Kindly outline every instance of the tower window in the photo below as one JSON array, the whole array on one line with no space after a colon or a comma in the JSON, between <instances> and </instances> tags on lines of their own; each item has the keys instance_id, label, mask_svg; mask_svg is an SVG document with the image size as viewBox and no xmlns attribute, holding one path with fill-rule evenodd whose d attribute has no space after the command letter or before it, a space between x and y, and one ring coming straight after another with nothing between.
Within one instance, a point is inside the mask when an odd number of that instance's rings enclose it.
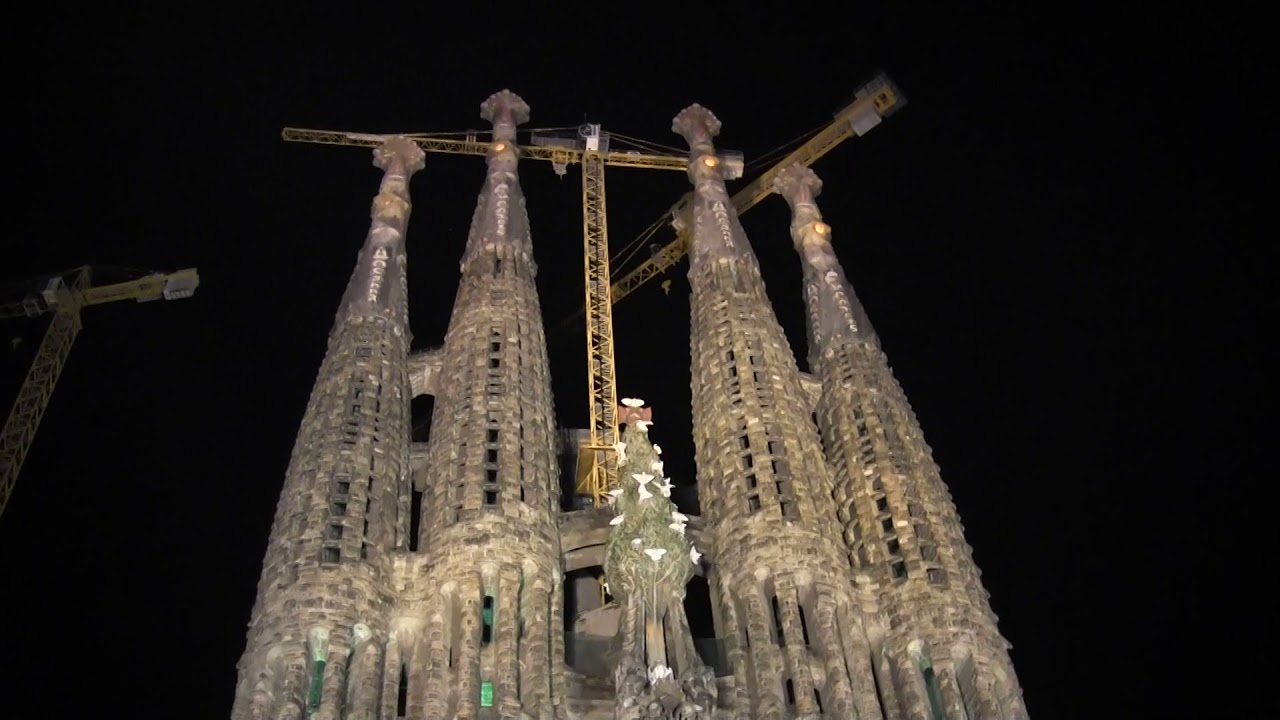
<instances>
[{"instance_id":1,"label":"tower window","mask_svg":"<svg viewBox=\"0 0 1280 720\"><path fill-rule=\"evenodd\" d=\"M398 684L397 707L397 713L398 717L405 717L407 714L408 688L408 676L405 668L402 664L400 671L400 675Z\"/></svg>"},{"instance_id":2,"label":"tower window","mask_svg":"<svg viewBox=\"0 0 1280 720\"><path fill-rule=\"evenodd\" d=\"M484 490L484 504L493 506L497 504L498 496L498 492L495 490Z\"/></svg>"},{"instance_id":3,"label":"tower window","mask_svg":"<svg viewBox=\"0 0 1280 720\"><path fill-rule=\"evenodd\" d=\"M418 550L419 543L420 525L424 493L420 490L411 490L411 501L409 525L409 550L413 552Z\"/></svg>"},{"instance_id":4,"label":"tower window","mask_svg":"<svg viewBox=\"0 0 1280 720\"><path fill-rule=\"evenodd\" d=\"M343 535L344 526L339 524L333 524L328 527L327 539L332 540L341 540Z\"/></svg>"},{"instance_id":5,"label":"tower window","mask_svg":"<svg viewBox=\"0 0 1280 720\"><path fill-rule=\"evenodd\" d=\"M485 595L483 600L482 613L482 645L487 645L492 641L494 622L494 606L495 602L493 597L489 595Z\"/></svg>"},{"instance_id":6,"label":"tower window","mask_svg":"<svg viewBox=\"0 0 1280 720\"><path fill-rule=\"evenodd\" d=\"M794 684L792 679L788 678L785 682L785 688L786 702L788 706L794 706L796 698L795 697Z\"/></svg>"},{"instance_id":7,"label":"tower window","mask_svg":"<svg viewBox=\"0 0 1280 720\"><path fill-rule=\"evenodd\" d=\"M905 561L899 561L892 564L891 568L893 577L896 579L902 579L907 577L907 570Z\"/></svg>"},{"instance_id":8,"label":"tower window","mask_svg":"<svg viewBox=\"0 0 1280 720\"><path fill-rule=\"evenodd\" d=\"M887 541L887 548L890 555L896 555L900 554L901 550L900 544L898 538L892 538Z\"/></svg>"},{"instance_id":9,"label":"tower window","mask_svg":"<svg viewBox=\"0 0 1280 720\"><path fill-rule=\"evenodd\" d=\"M480 706L484 708L493 707L493 681L485 680L481 682L480 693Z\"/></svg>"},{"instance_id":10,"label":"tower window","mask_svg":"<svg viewBox=\"0 0 1280 720\"><path fill-rule=\"evenodd\" d=\"M748 496L748 502L749 512L753 513L759 511L761 508L761 503L758 495L752 495Z\"/></svg>"},{"instance_id":11,"label":"tower window","mask_svg":"<svg viewBox=\"0 0 1280 720\"><path fill-rule=\"evenodd\" d=\"M927 570L927 577L930 584L940 585L945 583L945 573L943 570L936 568L931 568Z\"/></svg>"},{"instance_id":12,"label":"tower window","mask_svg":"<svg viewBox=\"0 0 1280 720\"><path fill-rule=\"evenodd\" d=\"M920 550L922 559L929 561L935 561L937 558L936 546L930 544L928 545L921 545Z\"/></svg>"},{"instance_id":13,"label":"tower window","mask_svg":"<svg viewBox=\"0 0 1280 720\"><path fill-rule=\"evenodd\" d=\"M886 497L882 496L877 499L876 504L877 510L880 512L888 512L888 502Z\"/></svg>"},{"instance_id":14,"label":"tower window","mask_svg":"<svg viewBox=\"0 0 1280 720\"><path fill-rule=\"evenodd\" d=\"M774 594L770 599L773 622L773 628L777 644L781 647L786 645L784 630L779 604L777 597Z\"/></svg>"},{"instance_id":15,"label":"tower window","mask_svg":"<svg viewBox=\"0 0 1280 720\"><path fill-rule=\"evenodd\" d=\"M339 548L333 547L324 547L322 555L322 561L325 563L338 563L341 559L341 553Z\"/></svg>"}]
</instances>

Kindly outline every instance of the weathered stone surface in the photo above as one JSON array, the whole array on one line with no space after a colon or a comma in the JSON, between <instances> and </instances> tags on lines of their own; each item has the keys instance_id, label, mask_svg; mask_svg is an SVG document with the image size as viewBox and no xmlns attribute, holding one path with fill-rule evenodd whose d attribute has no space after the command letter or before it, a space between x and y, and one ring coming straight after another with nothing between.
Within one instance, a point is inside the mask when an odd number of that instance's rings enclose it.
<instances>
[{"instance_id":1,"label":"weathered stone surface","mask_svg":"<svg viewBox=\"0 0 1280 720\"><path fill-rule=\"evenodd\" d=\"M410 356L404 238L410 209L407 180L423 163L422 150L405 138L390 138L374 155L385 175L371 209L372 225L341 304L291 459L264 563L232 710L232 720L571 719L746 720L750 719L1027 720L1021 690L955 509L909 404L834 253L815 200L822 183L800 165L779 174L775 188L792 206L791 234L804 266L811 375L801 373L770 305L755 256L728 199L712 142L721 125L708 109L691 105L672 123L690 144L694 241L691 250L693 415L701 517L672 517L696 550L661 584L614 572L622 600L646 587L651 598L607 603L586 571L630 563L616 543L609 563L610 508L560 512L558 456L583 433L556 429L529 224L517 174L516 128L530 112L519 96L504 90L485 100L481 114L495 124L486 177L473 217L451 321L444 342ZM693 639L680 599L690 574L707 579L716 638L706 656ZM409 399L422 393L436 396L431 436L426 443L410 443ZM582 635L566 634L566 575L591 584L570 586L569 597L593 595L594 607L569 622ZM662 474L656 448L644 441L644 463L654 468L651 491ZM629 528L674 554L685 545ZM588 645L594 654L570 667L566 659ZM645 623L653 609L665 609L665 620Z\"/></svg>"}]
</instances>

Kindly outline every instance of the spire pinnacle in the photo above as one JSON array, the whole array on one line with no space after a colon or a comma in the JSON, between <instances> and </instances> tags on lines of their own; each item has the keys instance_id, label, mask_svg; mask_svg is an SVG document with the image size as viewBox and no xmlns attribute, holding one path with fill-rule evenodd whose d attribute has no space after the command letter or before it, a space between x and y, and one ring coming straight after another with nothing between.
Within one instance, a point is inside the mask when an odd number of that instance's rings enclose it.
<instances>
[{"instance_id":1,"label":"spire pinnacle","mask_svg":"<svg viewBox=\"0 0 1280 720\"><path fill-rule=\"evenodd\" d=\"M822 215L816 204L815 199L822 189L822 181L811 168L797 162L783 169L773 180L772 189L785 198L792 210L791 233L794 244L806 261L812 261L824 267L831 263L826 262L824 253L815 253L811 251L822 247L829 249L831 228L822 221Z\"/></svg>"},{"instance_id":2,"label":"spire pinnacle","mask_svg":"<svg viewBox=\"0 0 1280 720\"><path fill-rule=\"evenodd\" d=\"M374 150L373 165L391 174L402 175L409 175L422 169L425 165L425 153L418 145L411 140L403 136L395 136L386 139L381 145ZM398 162L400 167L396 168Z\"/></svg>"},{"instance_id":3,"label":"spire pinnacle","mask_svg":"<svg viewBox=\"0 0 1280 720\"><path fill-rule=\"evenodd\" d=\"M493 136L495 140L514 141L517 126L528 121L530 114L530 107L518 95L508 89L504 89L493 94L481 104L481 117L494 125Z\"/></svg>"},{"instance_id":4,"label":"spire pinnacle","mask_svg":"<svg viewBox=\"0 0 1280 720\"><path fill-rule=\"evenodd\" d=\"M696 152L702 149L697 146L710 146L714 137L718 136L722 126L721 122L712 111L698 104L694 103L683 110L673 118L672 131L684 138L692 150Z\"/></svg>"}]
</instances>

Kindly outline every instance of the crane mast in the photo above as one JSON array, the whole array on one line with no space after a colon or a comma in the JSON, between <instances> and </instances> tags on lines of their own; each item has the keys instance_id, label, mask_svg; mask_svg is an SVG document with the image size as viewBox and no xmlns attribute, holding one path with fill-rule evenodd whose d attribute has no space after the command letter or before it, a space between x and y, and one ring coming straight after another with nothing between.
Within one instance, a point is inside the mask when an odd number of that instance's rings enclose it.
<instances>
[{"instance_id":1,"label":"crane mast","mask_svg":"<svg viewBox=\"0 0 1280 720\"><path fill-rule=\"evenodd\" d=\"M614 352L610 271L604 172L605 164L600 145L602 138L599 125L586 125L583 132L582 185L586 326L589 408L589 435L587 451L593 459L588 477L579 479L578 493L592 495L594 506L598 507L602 498L617 483L617 465L614 447L618 435Z\"/></svg>"},{"instance_id":2,"label":"crane mast","mask_svg":"<svg viewBox=\"0 0 1280 720\"><path fill-rule=\"evenodd\" d=\"M170 274L154 274L129 282L92 287L90 267L75 269L69 283L61 276L53 277L40 294L28 296L21 301L0 305L0 319L22 316L36 316L52 312L52 318L0 434L0 515L4 511L24 461L74 342L82 326L80 314L83 307L128 299L144 302L159 299L178 299L192 296L199 283L197 270L189 269Z\"/></svg>"}]
</instances>

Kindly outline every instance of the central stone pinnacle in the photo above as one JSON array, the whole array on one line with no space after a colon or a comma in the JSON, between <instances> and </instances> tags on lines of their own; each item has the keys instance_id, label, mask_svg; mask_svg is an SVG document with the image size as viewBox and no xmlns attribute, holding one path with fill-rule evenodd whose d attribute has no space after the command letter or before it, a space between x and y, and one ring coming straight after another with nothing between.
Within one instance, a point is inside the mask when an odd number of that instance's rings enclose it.
<instances>
[{"instance_id":1,"label":"central stone pinnacle","mask_svg":"<svg viewBox=\"0 0 1280 720\"><path fill-rule=\"evenodd\" d=\"M722 127L721 123L712 111L698 104L694 103L683 110L673 118L672 131L684 137L690 147L700 144L710 144L712 139L718 135Z\"/></svg>"},{"instance_id":2,"label":"central stone pinnacle","mask_svg":"<svg viewBox=\"0 0 1280 720\"><path fill-rule=\"evenodd\" d=\"M524 100L507 88L492 95L481 104L481 117L493 124L494 128L493 134L495 139L514 140L516 126L528 121L530 114L530 108Z\"/></svg>"},{"instance_id":3,"label":"central stone pinnacle","mask_svg":"<svg viewBox=\"0 0 1280 720\"><path fill-rule=\"evenodd\" d=\"M823 185L821 180L812 169L798 162L783 169L774 179L772 185L774 191L783 196L793 208L799 203L812 203L820 193Z\"/></svg>"},{"instance_id":4,"label":"central stone pinnacle","mask_svg":"<svg viewBox=\"0 0 1280 720\"><path fill-rule=\"evenodd\" d=\"M401 136L394 136L387 139L378 147L374 151L374 166L384 170L389 170L396 161L403 162L405 175L411 174L425 167L425 153L418 145L408 138Z\"/></svg>"}]
</instances>

